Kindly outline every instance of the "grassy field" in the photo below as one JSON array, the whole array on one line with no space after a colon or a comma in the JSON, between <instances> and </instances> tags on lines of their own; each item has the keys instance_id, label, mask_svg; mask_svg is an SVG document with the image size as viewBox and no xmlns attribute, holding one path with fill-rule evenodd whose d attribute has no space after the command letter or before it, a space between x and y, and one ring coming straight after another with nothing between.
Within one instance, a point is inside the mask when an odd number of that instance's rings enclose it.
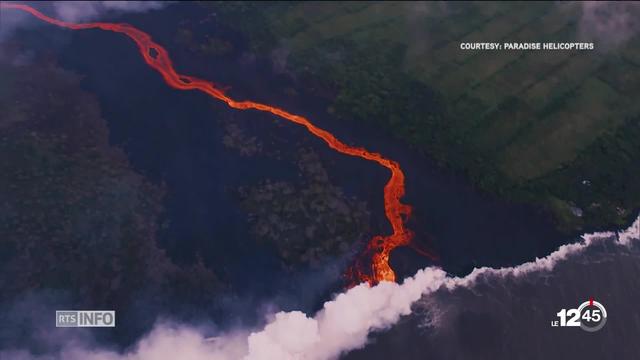
<instances>
[{"instance_id":1,"label":"grassy field","mask_svg":"<svg viewBox=\"0 0 640 360\"><path fill-rule=\"evenodd\" d=\"M634 99L640 87L640 38L636 35L614 47L597 37L591 40L582 21L583 11L580 3L520 2L467 3L359 2L306 3L275 3L267 7L255 4L244 12L245 16L258 20L255 27L242 29L263 48L287 50L289 71L303 73L336 90L337 114L352 121L365 121L388 126L400 137L426 150L443 163L467 174L477 185L490 191L541 204L555 212L560 222L570 228L604 225L620 221L619 215L612 215L598 224L576 217L573 207L588 212L595 202L595 196L572 197L564 191L568 183L581 181L556 175L576 165L579 157L581 166L601 166L602 157L585 155L605 137L625 137L617 130L631 119L638 119L640 108ZM461 51L460 42L571 42L580 40L595 41L596 51ZM403 89L419 89L417 82L438 93L443 111L439 114L418 111L409 118L398 119L396 114L387 110L409 108L412 94ZM624 213L640 207L640 203L613 204L611 213ZM390 91L397 93L396 97L385 96ZM215 11L231 14L218 6Z\"/></svg>"}]
</instances>

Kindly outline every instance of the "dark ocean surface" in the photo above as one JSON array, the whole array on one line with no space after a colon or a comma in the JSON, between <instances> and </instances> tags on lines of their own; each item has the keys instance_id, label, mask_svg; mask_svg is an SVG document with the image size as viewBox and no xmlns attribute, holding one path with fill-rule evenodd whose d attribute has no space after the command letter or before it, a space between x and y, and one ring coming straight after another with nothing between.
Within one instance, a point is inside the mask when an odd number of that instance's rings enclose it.
<instances>
[{"instance_id":1,"label":"dark ocean surface","mask_svg":"<svg viewBox=\"0 0 640 360\"><path fill-rule=\"evenodd\" d=\"M640 333L640 316L636 308L640 302L640 281L637 276L640 271L640 247L636 239L632 246L617 246L611 240L595 245L559 264L551 271L539 271L518 277L490 278L480 281L468 288L458 288L452 291L441 290L425 297L414 305L414 313L404 318L389 331L373 335L370 344L343 357L349 360L370 359L453 359L637 359L640 345L637 340ZM608 314L606 324L598 332L586 332L579 328L551 327L551 322L560 319L555 315L563 308L575 308L592 298L604 305Z\"/></svg>"}]
</instances>

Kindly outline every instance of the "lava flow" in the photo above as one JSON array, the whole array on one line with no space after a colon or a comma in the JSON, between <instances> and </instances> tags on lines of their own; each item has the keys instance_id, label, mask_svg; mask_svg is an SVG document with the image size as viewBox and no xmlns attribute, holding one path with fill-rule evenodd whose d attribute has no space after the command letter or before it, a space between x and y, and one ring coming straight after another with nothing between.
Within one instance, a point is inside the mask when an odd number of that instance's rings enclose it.
<instances>
[{"instance_id":1,"label":"lava flow","mask_svg":"<svg viewBox=\"0 0 640 360\"><path fill-rule=\"evenodd\" d=\"M179 74L175 71L167 51L153 40L148 34L128 24L95 22L87 23L73 23L54 19L27 5L0 2L0 9L18 9L29 13L43 21L62 27L75 30L88 29L100 29L124 34L136 43L146 63L161 74L167 84L174 88L182 90L199 90L225 103L232 108L242 110L252 109L271 113L281 118L303 126L312 134L320 138L331 148L341 153L373 161L389 169L392 175L384 188L384 196L385 214L392 227L393 233L387 236L377 235L370 241L363 256L367 259L371 257L371 275L363 271L362 258L348 272L351 283L367 282L372 285L382 281L396 281L395 274L389 264L390 253L394 248L410 244L412 232L405 228L405 221L411 213L411 207L399 201L405 194L404 174L398 163L374 152L370 152L363 148L350 146L342 142L329 132L316 126L303 116L292 114L277 107L251 101L237 101L229 97L211 82L191 76Z\"/></svg>"}]
</instances>

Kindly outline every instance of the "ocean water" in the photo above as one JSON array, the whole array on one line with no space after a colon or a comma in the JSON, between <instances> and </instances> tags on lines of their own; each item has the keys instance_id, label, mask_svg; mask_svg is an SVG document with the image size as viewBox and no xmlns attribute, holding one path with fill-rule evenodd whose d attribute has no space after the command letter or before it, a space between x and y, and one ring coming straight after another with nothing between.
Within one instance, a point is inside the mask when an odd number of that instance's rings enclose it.
<instances>
[{"instance_id":1,"label":"ocean water","mask_svg":"<svg viewBox=\"0 0 640 360\"><path fill-rule=\"evenodd\" d=\"M640 351L640 345L637 340L640 333L640 315L637 310L640 299L640 281L637 276L640 270L640 221L636 221L633 238L627 245L620 245L613 233L598 237L598 241L563 260L558 261L552 270L540 269L524 274L489 275L466 286L450 289L442 288L414 304L412 314L405 317L389 330L373 334L365 347L345 355L343 359L553 359L635 359ZM596 332L587 332L579 328L552 327L551 322L559 319L555 314L561 310L575 308L592 298L604 305L608 314L605 326Z\"/></svg>"}]
</instances>

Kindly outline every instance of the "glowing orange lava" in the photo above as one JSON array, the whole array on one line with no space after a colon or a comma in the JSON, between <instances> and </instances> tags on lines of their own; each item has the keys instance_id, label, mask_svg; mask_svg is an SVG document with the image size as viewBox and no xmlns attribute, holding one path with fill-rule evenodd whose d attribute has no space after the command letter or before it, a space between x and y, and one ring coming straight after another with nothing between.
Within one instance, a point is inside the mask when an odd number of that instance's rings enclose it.
<instances>
[{"instance_id":1,"label":"glowing orange lava","mask_svg":"<svg viewBox=\"0 0 640 360\"><path fill-rule=\"evenodd\" d=\"M95 22L87 23L71 23L52 18L27 5L1 2L0 9L18 9L29 13L43 21L62 27L75 30L86 29L100 29L124 34L136 43L145 62L160 73L169 86L182 90L199 90L226 103L230 107L241 110L252 109L271 113L279 117L303 126L312 134L322 139L331 148L341 153L373 161L389 169L392 175L384 188L384 202L386 216L392 227L393 233L387 236L375 235L368 245L363 257L371 259L371 275L363 271L362 258L349 270L348 275L352 284L363 282L373 284L383 281L396 281L395 274L389 264L390 253L394 248L410 244L412 232L405 228L405 221L410 215L412 208L399 200L404 196L405 190L404 182L405 177L398 163L374 152L370 152L363 148L350 146L342 142L329 132L316 126L303 116L292 114L277 107L251 101L238 101L229 97L211 82L191 76L179 74L174 69L167 51L153 40L148 34L128 24Z\"/></svg>"}]
</instances>

